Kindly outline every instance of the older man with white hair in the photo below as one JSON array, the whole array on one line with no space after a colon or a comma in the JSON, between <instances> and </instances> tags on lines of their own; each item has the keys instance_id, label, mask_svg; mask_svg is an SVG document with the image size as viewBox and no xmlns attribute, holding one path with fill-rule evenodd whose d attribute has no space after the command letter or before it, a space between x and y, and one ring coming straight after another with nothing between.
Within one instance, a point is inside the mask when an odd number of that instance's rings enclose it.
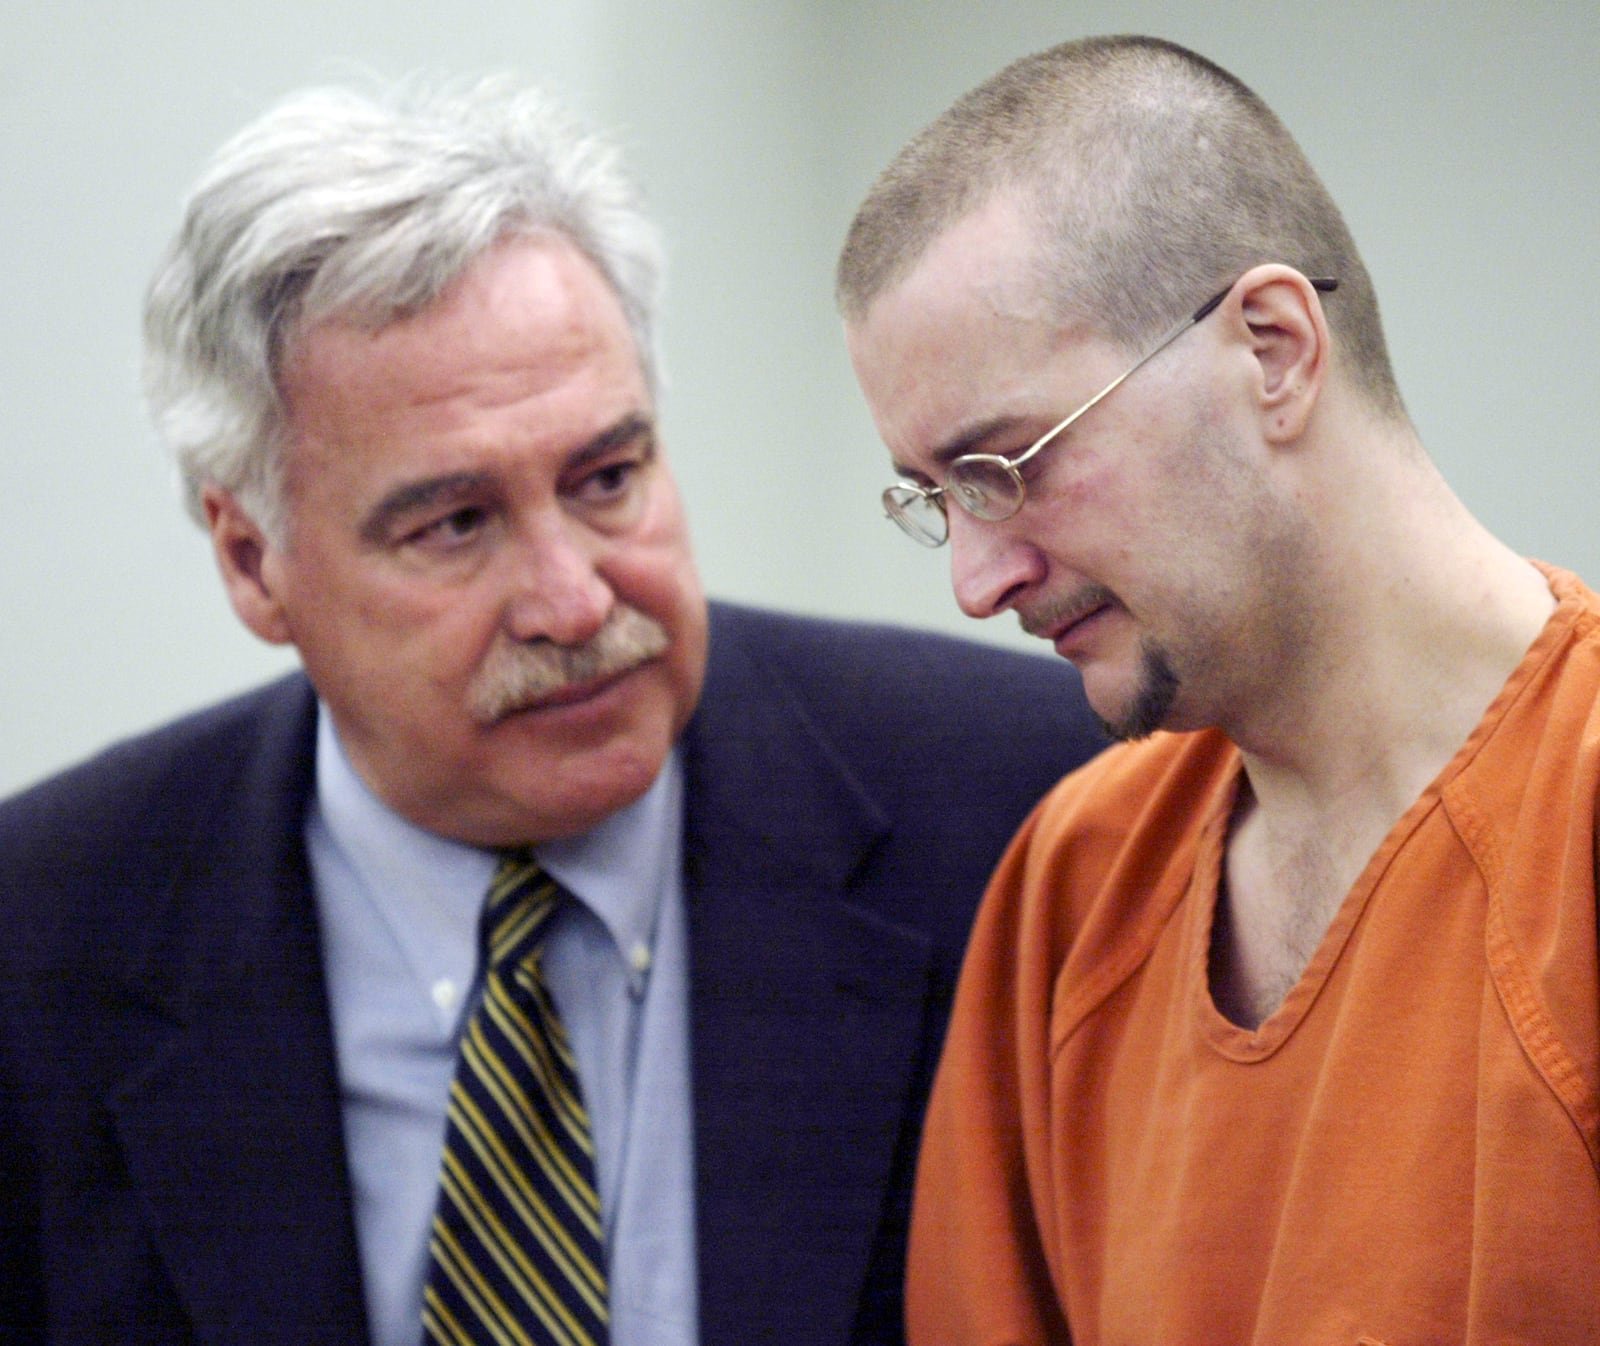
<instances>
[{"instance_id":1,"label":"older man with white hair","mask_svg":"<svg viewBox=\"0 0 1600 1346\"><path fill-rule=\"evenodd\" d=\"M147 304L150 397L239 617L260 638L296 647L305 672L125 744L0 807L0 1318L18 1340L58 1343L613 1342L617 1345L897 1342L911 1168L928 1084L975 898L1010 833L1048 783L1099 746L1075 678L1045 662L926 636L706 604L657 425L654 337L657 243L610 151L528 89L492 87L379 99L327 92L294 97L225 145L196 188Z\"/></svg>"}]
</instances>

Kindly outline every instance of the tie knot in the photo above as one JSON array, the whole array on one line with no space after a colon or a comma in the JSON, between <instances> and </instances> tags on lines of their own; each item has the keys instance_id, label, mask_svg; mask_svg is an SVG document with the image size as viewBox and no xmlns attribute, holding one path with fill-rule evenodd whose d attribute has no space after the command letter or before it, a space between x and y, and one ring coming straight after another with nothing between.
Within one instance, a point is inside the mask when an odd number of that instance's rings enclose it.
<instances>
[{"instance_id":1,"label":"tie knot","mask_svg":"<svg viewBox=\"0 0 1600 1346\"><path fill-rule=\"evenodd\" d=\"M484 933L489 969L502 970L520 965L536 952L560 895L560 889L529 851L520 850L503 854L491 883L484 916Z\"/></svg>"}]
</instances>

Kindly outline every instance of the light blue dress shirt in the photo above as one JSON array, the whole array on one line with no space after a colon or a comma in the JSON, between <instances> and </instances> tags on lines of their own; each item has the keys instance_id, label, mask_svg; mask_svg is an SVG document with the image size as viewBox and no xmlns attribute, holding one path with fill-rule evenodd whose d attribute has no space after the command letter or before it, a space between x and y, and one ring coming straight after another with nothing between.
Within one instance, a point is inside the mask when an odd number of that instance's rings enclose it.
<instances>
[{"instance_id":1,"label":"light blue dress shirt","mask_svg":"<svg viewBox=\"0 0 1600 1346\"><path fill-rule=\"evenodd\" d=\"M419 1346L421 1297L447 1107L459 1036L479 993L477 926L496 859L491 853L422 831L392 812L366 788L347 761L324 707L319 716L315 797L306 827L321 926L366 1299L374 1346ZM607 1237L613 1346L694 1346L698 1336L685 914L681 878L683 775L676 753L646 795L587 834L537 848L546 869L577 899L558 913L544 953L547 980L574 1045L596 1145L596 1167Z\"/></svg>"}]
</instances>

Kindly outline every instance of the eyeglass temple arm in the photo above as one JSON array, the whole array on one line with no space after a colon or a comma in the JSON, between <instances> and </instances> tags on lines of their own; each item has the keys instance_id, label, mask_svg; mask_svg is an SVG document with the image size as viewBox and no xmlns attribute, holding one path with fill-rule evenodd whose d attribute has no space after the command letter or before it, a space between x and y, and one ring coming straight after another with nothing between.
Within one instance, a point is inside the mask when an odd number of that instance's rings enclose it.
<instances>
[{"instance_id":1,"label":"eyeglass temple arm","mask_svg":"<svg viewBox=\"0 0 1600 1346\"><path fill-rule=\"evenodd\" d=\"M1185 332L1211 314L1224 300L1238 281L1234 281L1205 302L1189 317L1176 324L1146 354L1087 402L1049 430L1024 452L1009 461L1015 469L1030 459L1092 408ZM1313 288L1321 292L1332 292L1338 288L1337 278L1307 278Z\"/></svg>"},{"instance_id":2,"label":"eyeglass temple arm","mask_svg":"<svg viewBox=\"0 0 1600 1346\"><path fill-rule=\"evenodd\" d=\"M1188 321L1180 326L1180 331L1201 321L1217 308L1232 290L1235 281L1208 300L1197 309ZM1310 285L1319 292L1332 292L1338 289L1339 282L1337 278L1318 277L1320 278L1307 278ZM1165 340L1174 339L1170 337Z\"/></svg>"}]
</instances>

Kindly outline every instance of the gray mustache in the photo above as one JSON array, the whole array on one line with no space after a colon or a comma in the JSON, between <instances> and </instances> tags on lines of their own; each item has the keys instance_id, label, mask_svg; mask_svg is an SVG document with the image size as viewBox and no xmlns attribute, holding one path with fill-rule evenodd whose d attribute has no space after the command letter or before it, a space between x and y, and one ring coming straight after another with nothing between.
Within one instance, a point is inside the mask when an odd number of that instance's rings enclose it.
<instances>
[{"instance_id":1,"label":"gray mustache","mask_svg":"<svg viewBox=\"0 0 1600 1346\"><path fill-rule=\"evenodd\" d=\"M572 686L618 675L666 652L671 640L661 623L631 607L619 606L592 639L579 646L566 646L543 640L525 643L500 641L475 677L468 693L468 710L476 722L487 727L505 716Z\"/></svg>"}]
</instances>

